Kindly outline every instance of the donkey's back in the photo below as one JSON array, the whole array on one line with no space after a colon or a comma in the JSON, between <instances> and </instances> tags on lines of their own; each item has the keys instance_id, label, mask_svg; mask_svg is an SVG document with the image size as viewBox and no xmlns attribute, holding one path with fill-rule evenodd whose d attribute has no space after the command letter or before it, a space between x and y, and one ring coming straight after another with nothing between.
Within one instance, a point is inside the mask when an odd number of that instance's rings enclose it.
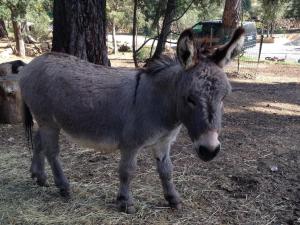
<instances>
[{"instance_id":1,"label":"donkey's back","mask_svg":"<svg viewBox=\"0 0 300 225\"><path fill-rule=\"evenodd\" d=\"M20 85L23 100L29 108L40 126L49 126L61 128L74 137L87 138L99 142L102 137L117 140L123 125L126 121L126 111L130 110L130 106L133 101L135 82L134 70L109 68L89 63L81 60L75 57L59 53L48 53L36 59L23 69Z\"/></svg>"}]
</instances>

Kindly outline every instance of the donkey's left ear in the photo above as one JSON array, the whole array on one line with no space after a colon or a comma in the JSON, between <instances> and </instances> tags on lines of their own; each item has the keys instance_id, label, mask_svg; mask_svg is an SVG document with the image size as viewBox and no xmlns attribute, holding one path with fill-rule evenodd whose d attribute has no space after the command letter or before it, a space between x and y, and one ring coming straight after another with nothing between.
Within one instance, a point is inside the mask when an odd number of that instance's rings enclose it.
<instances>
[{"instance_id":1,"label":"donkey's left ear","mask_svg":"<svg viewBox=\"0 0 300 225\"><path fill-rule=\"evenodd\" d=\"M236 29L231 39L228 43L221 47L215 50L215 52L210 56L213 61L220 67L222 68L228 64L232 59L240 53L244 44L244 35L245 31L244 28L240 27Z\"/></svg>"},{"instance_id":2,"label":"donkey's left ear","mask_svg":"<svg viewBox=\"0 0 300 225\"><path fill-rule=\"evenodd\" d=\"M194 44L194 35L192 29L185 29L181 34L178 40L177 47L177 55L179 60L181 64L184 69L188 69L192 67L197 63L195 58L195 49L196 51Z\"/></svg>"}]
</instances>

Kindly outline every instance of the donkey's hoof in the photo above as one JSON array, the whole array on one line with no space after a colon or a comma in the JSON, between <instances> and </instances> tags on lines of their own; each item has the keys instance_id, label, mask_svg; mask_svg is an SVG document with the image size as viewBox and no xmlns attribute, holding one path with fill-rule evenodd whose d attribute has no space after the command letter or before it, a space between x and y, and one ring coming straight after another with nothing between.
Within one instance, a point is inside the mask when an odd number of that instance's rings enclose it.
<instances>
[{"instance_id":1,"label":"donkey's hoof","mask_svg":"<svg viewBox=\"0 0 300 225\"><path fill-rule=\"evenodd\" d=\"M175 196L171 196L167 195L169 196L165 196L166 200L168 201L169 205L172 209L180 210L182 207L182 202L180 198L180 197Z\"/></svg>"},{"instance_id":2,"label":"donkey's hoof","mask_svg":"<svg viewBox=\"0 0 300 225\"><path fill-rule=\"evenodd\" d=\"M182 203L169 203L169 204L171 208L171 209L180 210L182 209Z\"/></svg>"},{"instance_id":3,"label":"donkey's hoof","mask_svg":"<svg viewBox=\"0 0 300 225\"><path fill-rule=\"evenodd\" d=\"M123 205L122 203L118 205L118 208L120 212L123 212L129 214L134 214L136 211L135 207L132 205L128 205L124 203Z\"/></svg>"},{"instance_id":4,"label":"donkey's hoof","mask_svg":"<svg viewBox=\"0 0 300 225\"><path fill-rule=\"evenodd\" d=\"M46 179L37 179L36 182L39 186L49 187L49 184Z\"/></svg>"},{"instance_id":5,"label":"donkey's hoof","mask_svg":"<svg viewBox=\"0 0 300 225\"><path fill-rule=\"evenodd\" d=\"M72 198L71 197L70 189L61 188L59 191L60 195L65 198L68 199Z\"/></svg>"},{"instance_id":6,"label":"donkey's hoof","mask_svg":"<svg viewBox=\"0 0 300 225\"><path fill-rule=\"evenodd\" d=\"M133 201L132 197L127 197L122 195L118 195L117 200L117 206L120 212L124 212L128 214L132 214L136 212L133 202Z\"/></svg>"},{"instance_id":7,"label":"donkey's hoof","mask_svg":"<svg viewBox=\"0 0 300 225\"><path fill-rule=\"evenodd\" d=\"M136 211L132 201L121 199L121 197L118 197L117 202L117 206L120 212L124 212L128 214L132 214Z\"/></svg>"},{"instance_id":8,"label":"donkey's hoof","mask_svg":"<svg viewBox=\"0 0 300 225\"><path fill-rule=\"evenodd\" d=\"M48 187L49 185L47 181L47 177L48 176L35 173L32 173L31 176L32 179L36 180L37 185L42 186Z\"/></svg>"}]
</instances>

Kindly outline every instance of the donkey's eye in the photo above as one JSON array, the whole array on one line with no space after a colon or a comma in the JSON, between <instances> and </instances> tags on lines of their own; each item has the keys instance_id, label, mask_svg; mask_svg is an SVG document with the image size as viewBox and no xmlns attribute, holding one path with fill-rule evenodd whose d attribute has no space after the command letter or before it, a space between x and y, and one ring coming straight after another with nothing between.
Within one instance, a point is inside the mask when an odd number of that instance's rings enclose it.
<instances>
[{"instance_id":1,"label":"donkey's eye","mask_svg":"<svg viewBox=\"0 0 300 225\"><path fill-rule=\"evenodd\" d=\"M196 101L193 96L188 96L187 98L187 102L190 107L193 108L196 106Z\"/></svg>"}]
</instances>

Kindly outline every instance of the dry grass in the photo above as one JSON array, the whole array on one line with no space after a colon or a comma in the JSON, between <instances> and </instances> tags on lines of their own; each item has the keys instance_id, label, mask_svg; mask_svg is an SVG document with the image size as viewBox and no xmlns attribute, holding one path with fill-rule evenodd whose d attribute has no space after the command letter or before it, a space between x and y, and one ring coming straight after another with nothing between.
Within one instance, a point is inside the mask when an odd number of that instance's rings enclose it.
<instances>
[{"instance_id":1,"label":"dry grass","mask_svg":"<svg viewBox=\"0 0 300 225\"><path fill-rule=\"evenodd\" d=\"M129 224L244 224L255 225L300 224L300 157L299 153L300 139L300 67L279 67L280 73L272 71L273 67L264 69L257 76L255 80L233 79L233 86L238 89L227 100L224 122L224 131L222 135L223 150L216 159L209 163L201 162L191 150L191 143L184 129L173 147L172 158L174 165L174 180L184 204L182 211L173 211L165 205L161 187L151 154L145 150L139 154L137 175L133 182L132 187L137 213L132 216L117 212L115 205L115 197L118 187L117 170L119 157L118 153L103 155L90 149L81 148L68 142L63 135L61 139L62 159L65 171L71 183L73 194L71 200L67 201L61 198L53 184L52 176L48 167L50 187L39 187L32 181L28 172L31 154L27 149L21 125L0 125L0 224ZM271 166L277 166L279 171L271 172Z\"/></svg>"}]
</instances>

